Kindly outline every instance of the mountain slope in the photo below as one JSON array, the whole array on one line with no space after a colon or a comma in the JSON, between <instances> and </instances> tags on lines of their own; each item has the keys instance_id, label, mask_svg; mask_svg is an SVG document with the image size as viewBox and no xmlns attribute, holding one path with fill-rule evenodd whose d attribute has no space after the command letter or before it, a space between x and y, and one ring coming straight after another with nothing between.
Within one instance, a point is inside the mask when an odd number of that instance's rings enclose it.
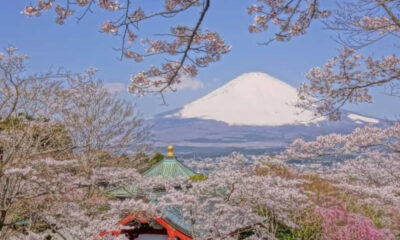
<instances>
[{"instance_id":1,"label":"mountain slope","mask_svg":"<svg viewBox=\"0 0 400 240\"><path fill-rule=\"evenodd\" d=\"M323 118L316 119L311 111L302 111L294 106L297 100L297 90L284 82L270 76L264 73L245 73L207 95L185 106L178 112L171 116L182 118L195 118L222 121L230 125L272 126L280 126L290 124L304 124L315 123L324 120Z\"/></svg>"}]
</instances>

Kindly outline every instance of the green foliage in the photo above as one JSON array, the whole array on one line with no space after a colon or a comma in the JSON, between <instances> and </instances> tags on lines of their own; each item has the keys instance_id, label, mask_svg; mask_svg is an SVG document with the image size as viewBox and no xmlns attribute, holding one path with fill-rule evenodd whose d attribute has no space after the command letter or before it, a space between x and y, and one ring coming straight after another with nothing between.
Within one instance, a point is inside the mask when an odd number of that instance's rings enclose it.
<instances>
[{"instance_id":1,"label":"green foliage","mask_svg":"<svg viewBox=\"0 0 400 240\"><path fill-rule=\"evenodd\" d=\"M205 175L200 173L198 174L196 174L190 177L189 179L192 181L203 181L208 179L209 178Z\"/></svg>"},{"instance_id":2,"label":"green foliage","mask_svg":"<svg viewBox=\"0 0 400 240\"><path fill-rule=\"evenodd\" d=\"M158 152L154 153L150 160L148 164L149 168L155 165L164 159L164 155L162 153Z\"/></svg>"},{"instance_id":3,"label":"green foliage","mask_svg":"<svg viewBox=\"0 0 400 240\"><path fill-rule=\"evenodd\" d=\"M321 227L319 223L318 222L314 222L314 224L310 226L300 226L300 228L294 229L288 229L290 228L283 229L279 229L276 235L276 238L280 240L305 240L318 239L318 237L317 237L321 231Z\"/></svg>"},{"instance_id":4,"label":"green foliage","mask_svg":"<svg viewBox=\"0 0 400 240\"><path fill-rule=\"evenodd\" d=\"M89 216L92 216L104 213L110 210L111 209L109 205L107 204L95 204L97 205L87 206L87 213L85 213Z\"/></svg>"},{"instance_id":5,"label":"green foliage","mask_svg":"<svg viewBox=\"0 0 400 240\"><path fill-rule=\"evenodd\" d=\"M21 214L16 213L12 215L11 220L12 218L11 222L15 223L15 225L25 225L29 224L29 221L28 221L26 216L22 214Z\"/></svg>"},{"instance_id":6,"label":"green foliage","mask_svg":"<svg viewBox=\"0 0 400 240\"><path fill-rule=\"evenodd\" d=\"M245 231L240 233L238 237L239 240L243 240L249 237L254 234L253 231L249 230L250 231Z\"/></svg>"},{"instance_id":7,"label":"green foliage","mask_svg":"<svg viewBox=\"0 0 400 240\"><path fill-rule=\"evenodd\" d=\"M320 239L321 231L322 233L322 228L321 224L322 220L316 212L315 212L315 208L311 207L306 209L297 215L298 216L293 218L297 226L296 228L291 228L283 224L279 224L276 236L276 238L280 240L313 240Z\"/></svg>"},{"instance_id":8,"label":"green foliage","mask_svg":"<svg viewBox=\"0 0 400 240\"><path fill-rule=\"evenodd\" d=\"M295 229L282 225L279 226L276 234L275 237L280 240L314 240L319 239L319 234L321 231L321 227L319 222L314 219L313 221L309 221L302 223L305 224L305 225ZM253 235L253 231L249 230L250 231L245 231L240 233L238 237L239 240L244 240L252 235Z\"/></svg>"},{"instance_id":9,"label":"green foliage","mask_svg":"<svg viewBox=\"0 0 400 240\"><path fill-rule=\"evenodd\" d=\"M0 116L0 131L8 129L14 129L17 127L21 127L25 126L21 123L25 123L23 122L26 121L30 122L36 120L33 116L27 114L21 113L16 117L11 117L4 119L3 120Z\"/></svg>"},{"instance_id":10,"label":"green foliage","mask_svg":"<svg viewBox=\"0 0 400 240\"><path fill-rule=\"evenodd\" d=\"M0 131L6 130L10 130L15 128L15 127L20 125L22 121L18 118L8 118L4 120L1 120L0 118Z\"/></svg>"},{"instance_id":11,"label":"green foliage","mask_svg":"<svg viewBox=\"0 0 400 240\"><path fill-rule=\"evenodd\" d=\"M276 238L280 240L298 240L298 239L295 233L289 230L285 230L287 231L281 231L276 234Z\"/></svg>"},{"instance_id":12,"label":"green foliage","mask_svg":"<svg viewBox=\"0 0 400 240\"><path fill-rule=\"evenodd\" d=\"M8 131L12 133L20 131L25 133L27 137L31 138L32 143L35 147L39 147L38 151L50 151L55 154L51 157L57 158L60 152L67 153L71 153L70 147L72 146L72 141L67 130L64 125L56 123L51 122L46 119L36 119L31 116L23 114L21 114L17 117L11 117L4 120L0 119L0 131ZM0 154L1 152L1 143L0 141ZM69 152L65 151L69 148Z\"/></svg>"},{"instance_id":13,"label":"green foliage","mask_svg":"<svg viewBox=\"0 0 400 240\"><path fill-rule=\"evenodd\" d=\"M153 154L151 158L145 153L141 152L137 154L135 159L134 161L135 165L134 167L141 173L143 173L158 163L164 159L164 155L161 153L157 152Z\"/></svg>"},{"instance_id":14,"label":"green foliage","mask_svg":"<svg viewBox=\"0 0 400 240\"><path fill-rule=\"evenodd\" d=\"M46 230L50 228L50 227L46 222L42 221L31 221L28 216L26 216L22 214L14 214L12 217L12 223L13 223L12 227L14 230L18 230L20 231L26 229L28 226L30 230L36 233L38 233Z\"/></svg>"},{"instance_id":15,"label":"green foliage","mask_svg":"<svg viewBox=\"0 0 400 240\"><path fill-rule=\"evenodd\" d=\"M129 165L136 169L137 169L138 172L142 173L146 171L149 167L149 162L150 160L149 155L143 152L137 152L133 157L133 159L130 159L130 157L128 157L129 161Z\"/></svg>"},{"instance_id":16,"label":"green foliage","mask_svg":"<svg viewBox=\"0 0 400 240\"><path fill-rule=\"evenodd\" d=\"M72 140L69 135L69 134L64 125L61 124L47 123L46 124L43 128L42 126L34 128L33 137L40 141L42 147L44 151L53 149L57 149L61 150L63 149L67 149L72 146ZM71 151L68 152L71 153ZM45 128L47 129L42 129Z\"/></svg>"}]
</instances>

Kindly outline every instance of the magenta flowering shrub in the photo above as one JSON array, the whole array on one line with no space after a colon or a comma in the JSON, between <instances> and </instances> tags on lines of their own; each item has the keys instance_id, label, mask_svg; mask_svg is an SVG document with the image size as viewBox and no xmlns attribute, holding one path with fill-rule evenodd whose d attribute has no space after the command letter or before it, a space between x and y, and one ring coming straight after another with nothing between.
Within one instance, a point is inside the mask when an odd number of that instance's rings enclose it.
<instances>
[{"instance_id":1,"label":"magenta flowering shrub","mask_svg":"<svg viewBox=\"0 0 400 240\"><path fill-rule=\"evenodd\" d=\"M371 220L363 216L353 213L349 212L342 208L337 206L332 207L318 207L317 211L322 218L322 228L326 239L333 240L391 240L395 238L385 229L377 229Z\"/></svg>"}]
</instances>

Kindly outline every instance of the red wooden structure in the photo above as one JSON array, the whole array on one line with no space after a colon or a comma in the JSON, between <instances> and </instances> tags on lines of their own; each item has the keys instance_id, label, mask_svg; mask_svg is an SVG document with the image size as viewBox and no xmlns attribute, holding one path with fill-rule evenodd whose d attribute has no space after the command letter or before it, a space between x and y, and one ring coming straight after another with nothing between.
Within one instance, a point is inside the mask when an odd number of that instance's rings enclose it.
<instances>
[{"instance_id":1,"label":"red wooden structure","mask_svg":"<svg viewBox=\"0 0 400 240\"><path fill-rule=\"evenodd\" d=\"M192 238L175 228L170 225L167 221L160 217L156 217L152 219L159 224L165 229L168 236L168 240L172 240L176 239L181 240L192 240ZM141 224L145 224L149 222L147 218L144 216L140 214L129 214L128 216L123 219L118 223L121 225L127 225L133 221L137 221ZM112 231L105 231L99 234L100 238L108 234L111 234L115 236L119 236L120 234L124 234L126 230L116 230Z\"/></svg>"}]
</instances>

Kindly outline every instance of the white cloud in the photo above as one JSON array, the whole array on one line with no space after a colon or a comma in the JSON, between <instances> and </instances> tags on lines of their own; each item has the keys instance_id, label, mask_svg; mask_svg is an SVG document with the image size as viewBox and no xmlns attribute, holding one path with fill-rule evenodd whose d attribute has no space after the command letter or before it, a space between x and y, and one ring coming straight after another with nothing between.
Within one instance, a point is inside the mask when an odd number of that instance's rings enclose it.
<instances>
[{"instance_id":1,"label":"white cloud","mask_svg":"<svg viewBox=\"0 0 400 240\"><path fill-rule=\"evenodd\" d=\"M203 82L195 78L184 78L181 83L173 86L174 89L179 90L184 90L189 89L194 90L203 88L204 86ZM110 92L113 93L119 93L127 91L127 85L123 83L117 82L113 82L115 83L104 83L104 88Z\"/></svg>"},{"instance_id":2,"label":"white cloud","mask_svg":"<svg viewBox=\"0 0 400 240\"><path fill-rule=\"evenodd\" d=\"M127 87L125 84L121 83L105 83L104 86L105 89L112 93L120 93L124 91L126 91Z\"/></svg>"},{"instance_id":3,"label":"white cloud","mask_svg":"<svg viewBox=\"0 0 400 240\"><path fill-rule=\"evenodd\" d=\"M190 89L194 90L203 88L204 86L203 82L195 78L184 78L180 84L178 84L175 86L173 87L176 88L178 90Z\"/></svg>"}]
</instances>

